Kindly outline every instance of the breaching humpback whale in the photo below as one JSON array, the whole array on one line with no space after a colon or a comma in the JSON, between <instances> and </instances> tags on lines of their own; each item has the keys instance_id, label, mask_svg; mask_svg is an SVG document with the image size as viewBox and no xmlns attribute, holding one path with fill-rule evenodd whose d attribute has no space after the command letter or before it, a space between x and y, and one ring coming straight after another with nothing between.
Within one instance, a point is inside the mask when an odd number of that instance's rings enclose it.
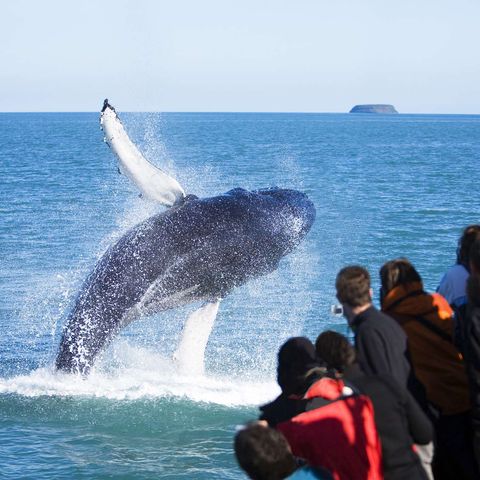
<instances>
[{"instance_id":1,"label":"breaching humpback whale","mask_svg":"<svg viewBox=\"0 0 480 480\"><path fill-rule=\"evenodd\" d=\"M207 342L220 301L235 287L243 284L252 278L269 273L276 269L280 260L297 246L309 231L315 219L315 208L306 195L296 190L273 188L251 191L237 188L219 196L200 199L193 195L187 195L177 181L147 161L129 138L115 110L105 100L100 119L106 141L118 158L121 170L138 186L143 195L168 207L166 211L154 215L131 229L106 251L84 283L64 328L55 364L57 369L73 373L88 374L98 355L121 329L137 318L197 301L204 302L200 310L208 311L212 321L203 334L203 343ZM189 323L198 322L199 316L194 313L186 322L184 337L188 334Z\"/></svg>"}]
</instances>

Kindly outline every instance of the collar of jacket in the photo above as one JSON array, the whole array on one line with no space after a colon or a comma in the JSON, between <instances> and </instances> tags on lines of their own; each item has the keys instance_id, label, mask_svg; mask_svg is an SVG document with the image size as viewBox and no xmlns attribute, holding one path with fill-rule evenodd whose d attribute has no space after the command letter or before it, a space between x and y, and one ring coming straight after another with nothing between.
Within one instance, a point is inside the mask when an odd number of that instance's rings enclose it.
<instances>
[{"instance_id":1,"label":"collar of jacket","mask_svg":"<svg viewBox=\"0 0 480 480\"><path fill-rule=\"evenodd\" d=\"M394 288L384 297L382 309L385 313L394 313L399 315L416 316L424 316L428 318L432 315L440 319L446 319L451 317L453 312L445 299L440 294L429 294L424 291L422 282L411 282L411 283L400 285Z\"/></svg>"},{"instance_id":2,"label":"collar of jacket","mask_svg":"<svg viewBox=\"0 0 480 480\"><path fill-rule=\"evenodd\" d=\"M342 396L345 385L342 380L325 377L316 382L309 388L304 397L306 399L311 399L316 397L320 397L329 400L334 400Z\"/></svg>"},{"instance_id":3,"label":"collar of jacket","mask_svg":"<svg viewBox=\"0 0 480 480\"><path fill-rule=\"evenodd\" d=\"M375 308L372 304L370 307L365 310L354 317L350 325L350 326L354 332L355 332L358 327L365 321L366 321L371 314L375 311Z\"/></svg>"},{"instance_id":4,"label":"collar of jacket","mask_svg":"<svg viewBox=\"0 0 480 480\"><path fill-rule=\"evenodd\" d=\"M387 311L394 308L408 298L412 298L420 296L424 293L423 286L422 282L410 282L410 283L399 285L391 290L384 296L382 304L382 310Z\"/></svg>"}]
</instances>

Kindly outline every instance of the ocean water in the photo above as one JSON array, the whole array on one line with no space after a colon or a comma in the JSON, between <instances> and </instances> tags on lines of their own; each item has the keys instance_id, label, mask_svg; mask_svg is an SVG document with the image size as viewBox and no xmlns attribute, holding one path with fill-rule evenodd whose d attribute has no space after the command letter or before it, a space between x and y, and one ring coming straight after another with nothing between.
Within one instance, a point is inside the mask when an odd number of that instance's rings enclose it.
<instances>
[{"instance_id":1,"label":"ocean water","mask_svg":"<svg viewBox=\"0 0 480 480\"><path fill-rule=\"evenodd\" d=\"M223 300L206 352L206 376L178 376L171 360L185 318L195 309L191 306L142 319L129 326L108 349L88 379L54 373L52 366L63 324L82 282L105 250L131 226L163 208L139 198L135 187L117 172L116 160L102 140L97 113L0 114L0 478L244 479L232 454L232 440L236 426L256 417L258 405L273 398L279 392L275 382L275 354L287 337L302 334L313 339L328 327L347 333L344 319L330 316L330 304L335 303L334 282L337 271L348 263L361 263L370 269L377 292L379 267L388 259L405 255L417 266L429 291L435 289L445 269L454 262L457 238L465 225L479 221L480 116L296 114L122 114L122 118L132 138L150 160L176 177L187 192L209 197L239 186L249 189L271 186L292 187L306 192L316 205L317 219L305 242L273 273L243 286Z\"/></svg>"}]
</instances>

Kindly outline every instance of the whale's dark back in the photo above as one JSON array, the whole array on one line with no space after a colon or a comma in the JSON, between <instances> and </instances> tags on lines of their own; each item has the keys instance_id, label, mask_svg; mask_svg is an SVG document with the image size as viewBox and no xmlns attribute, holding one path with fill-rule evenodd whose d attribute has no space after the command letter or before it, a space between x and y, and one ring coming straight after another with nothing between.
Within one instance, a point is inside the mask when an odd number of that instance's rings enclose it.
<instances>
[{"instance_id":1,"label":"whale's dark back","mask_svg":"<svg viewBox=\"0 0 480 480\"><path fill-rule=\"evenodd\" d=\"M135 318L195 301L222 298L233 288L246 282L250 278L269 273L277 267L280 259L292 250L308 232L315 218L315 207L305 195L294 190L269 189L252 192L236 189L220 196L203 199L189 199L185 203L150 218L129 231L105 253L85 282L65 327L56 361L56 368L70 372L87 373L99 352L120 329Z\"/></svg>"}]
</instances>

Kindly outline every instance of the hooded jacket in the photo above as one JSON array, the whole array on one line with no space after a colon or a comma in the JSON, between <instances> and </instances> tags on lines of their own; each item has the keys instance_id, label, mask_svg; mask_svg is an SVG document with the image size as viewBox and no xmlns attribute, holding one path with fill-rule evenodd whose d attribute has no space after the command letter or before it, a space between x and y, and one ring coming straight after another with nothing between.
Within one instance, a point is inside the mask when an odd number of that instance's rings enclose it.
<instances>
[{"instance_id":1,"label":"hooded jacket","mask_svg":"<svg viewBox=\"0 0 480 480\"><path fill-rule=\"evenodd\" d=\"M344 395L346 391L343 381L325 377L315 383L309 388L304 397L307 402L305 411L288 420L278 424L277 428L287 439L294 455L304 459L311 465L326 468L335 480L378 480L383 479L381 446L375 425L372 403L368 397L360 394Z\"/></svg>"},{"instance_id":2,"label":"hooded jacket","mask_svg":"<svg viewBox=\"0 0 480 480\"><path fill-rule=\"evenodd\" d=\"M384 298L382 304L382 310L397 321L407 334L411 360L416 377L424 385L428 401L438 409L444 416L466 412L470 409L469 389L463 360L461 355L453 344L453 312L448 303L440 294L429 294L424 291L422 282L412 282L393 288Z\"/></svg>"},{"instance_id":3,"label":"hooded jacket","mask_svg":"<svg viewBox=\"0 0 480 480\"><path fill-rule=\"evenodd\" d=\"M266 420L271 427L275 428L278 423L289 419L296 415L305 411L307 401L304 397L305 393L311 386L315 382L325 375L326 369L320 367L316 357L315 347L309 339L305 337L292 337L283 344L278 353L277 380L282 392L275 400L260 407L260 420Z\"/></svg>"}]
</instances>

